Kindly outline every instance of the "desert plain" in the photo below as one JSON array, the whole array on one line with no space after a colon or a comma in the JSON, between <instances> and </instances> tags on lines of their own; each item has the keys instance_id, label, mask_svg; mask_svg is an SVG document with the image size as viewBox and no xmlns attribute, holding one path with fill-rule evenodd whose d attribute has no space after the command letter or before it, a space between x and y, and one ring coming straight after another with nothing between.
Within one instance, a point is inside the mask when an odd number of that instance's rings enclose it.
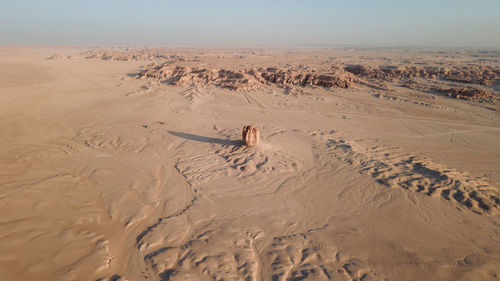
<instances>
[{"instance_id":1,"label":"desert plain","mask_svg":"<svg viewBox=\"0 0 500 281\"><path fill-rule=\"evenodd\" d=\"M383 48L293 49L207 48L0 47L0 52L0 280L89 280L93 281L190 280L300 281L312 280L500 280L500 50ZM243 126L252 124L260 130L260 143L254 147L245 147L240 139Z\"/></svg>"}]
</instances>

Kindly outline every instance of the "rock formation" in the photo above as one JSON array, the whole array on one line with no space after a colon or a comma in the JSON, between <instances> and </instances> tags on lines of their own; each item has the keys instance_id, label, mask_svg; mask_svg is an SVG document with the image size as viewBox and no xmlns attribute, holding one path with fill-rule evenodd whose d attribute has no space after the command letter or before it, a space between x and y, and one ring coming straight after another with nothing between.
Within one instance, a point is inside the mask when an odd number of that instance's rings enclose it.
<instances>
[{"instance_id":1,"label":"rock formation","mask_svg":"<svg viewBox=\"0 0 500 281\"><path fill-rule=\"evenodd\" d=\"M253 146L257 145L259 141L260 134L259 129L251 125L248 125L243 127L242 136L244 144L250 147Z\"/></svg>"},{"instance_id":2,"label":"rock formation","mask_svg":"<svg viewBox=\"0 0 500 281\"><path fill-rule=\"evenodd\" d=\"M164 50L149 49L145 49L127 50L91 50L81 53L87 59L117 60L118 61L131 61L154 60L163 60L180 61L184 61L184 58L176 55L170 55Z\"/></svg>"},{"instance_id":3,"label":"rock formation","mask_svg":"<svg viewBox=\"0 0 500 281\"><path fill-rule=\"evenodd\" d=\"M258 79L260 78L270 84L274 84L282 87L294 85L297 86L316 86L328 88L336 87L341 88L348 88L352 85L353 77L348 73L327 73L317 74L294 69L287 69L283 70L275 68L268 68L264 70L263 69L253 70L250 73L254 74Z\"/></svg>"},{"instance_id":4,"label":"rock formation","mask_svg":"<svg viewBox=\"0 0 500 281\"><path fill-rule=\"evenodd\" d=\"M360 65L351 65L344 68L344 70L360 77L364 77L374 79L381 79L385 80L417 78L434 79L441 79L454 82L473 84L491 85L494 84L497 77L496 71L491 67L479 65L470 65L450 68L430 66L421 67L413 66L383 66L375 67Z\"/></svg>"},{"instance_id":5,"label":"rock formation","mask_svg":"<svg viewBox=\"0 0 500 281\"><path fill-rule=\"evenodd\" d=\"M432 93L436 93L444 95L449 97L475 102L485 103L496 104L497 97L492 93L486 90L479 87L474 87L462 85L458 85L453 87L439 86L430 86L426 84L417 82L413 80L411 80L402 84L404 87L422 92Z\"/></svg>"},{"instance_id":6,"label":"rock formation","mask_svg":"<svg viewBox=\"0 0 500 281\"><path fill-rule=\"evenodd\" d=\"M460 88L455 87L447 89L438 89L437 92L454 98L477 102L491 103L495 104L495 96L488 92L482 89L474 88Z\"/></svg>"},{"instance_id":7,"label":"rock formation","mask_svg":"<svg viewBox=\"0 0 500 281\"><path fill-rule=\"evenodd\" d=\"M138 78L152 78L160 80L167 84L174 85L212 85L233 90L252 90L261 88L267 85L272 85L280 87L298 86L307 87L305 86L332 88L347 88L351 87L353 80L353 74L344 72L340 73L313 73L302 70L290 69L263 68L239 70L194 68L185 67L168 63L150 67L138 74Z\"/></svg>"}]
</instances>

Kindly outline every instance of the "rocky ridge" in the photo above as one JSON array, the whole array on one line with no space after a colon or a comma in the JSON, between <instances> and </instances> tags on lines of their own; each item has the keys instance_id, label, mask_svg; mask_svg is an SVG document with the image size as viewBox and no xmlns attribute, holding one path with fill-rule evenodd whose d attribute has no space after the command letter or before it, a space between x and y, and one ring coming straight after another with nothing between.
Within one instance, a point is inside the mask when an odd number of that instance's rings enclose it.
<instances>
[{"instance_id":1,"label":"rocky ridge","mask_svg":"<svg viewBox=\"0 0 500 281\"><path fill-rule=\"evenodd\" d=\"M447 96L453 98L465 100L475 102L496 104L497 98L493 93L482 88L475 86L454 86L450 87L444 86L429 86L429 85L416 82L413 79L402 84L404 87L422 92L435 93Z\"/></svg>"},{"instance_id":2,"label":"rocky ridge","mask_svg":"<svg viewBox=\"0 0 500 281\"><path fill-rule=\"evenodd\" d=\"M313 86L329 88L348 88L352 86L354 76L350 73L333 71L333 72L316 73L312 71L302 70L291 68L284 69L270 68L255 68L239 70L196 68L187 67L166 63L160 65L152 66L147 68L142 72L138 73L136 77L143 79L148 78L158 79L167 84L174 85L211 85L232 90L249 90L258 89L268 85L274 85L279 87L298 86Z\"/></svg>"},{"instance_id":3,"label":"rocky ridge","mask_svg":"<svg viewBox=\"0 0 500 281\"><path fill-rule=\"evenodd\" d=\"M388 80L397 79L419 78L432 79L441 79L454 82L472 84L493 85L498 78L498 70L488 66L476 65L472 65L450 68L430 66L421 67L411 66L407 67L403 66L383 66L375 67L360 65L351 65L344 68L347 71L359 77Z\"/></svg>"},{"instance_id":4,"label":"rocky ridge","mask_svg":"<svg viewBox=\"0 0 500 281\"><path fill-rule=\"evenodd\" d=\"M138 49L140 50L92 50L81 53L87 59L99 59L106 60L129 61L157 60L165 60L184 61L183 57L176 55L168 55L165 51L150 49L144 50Z\"/></svg>"}]
</instances>

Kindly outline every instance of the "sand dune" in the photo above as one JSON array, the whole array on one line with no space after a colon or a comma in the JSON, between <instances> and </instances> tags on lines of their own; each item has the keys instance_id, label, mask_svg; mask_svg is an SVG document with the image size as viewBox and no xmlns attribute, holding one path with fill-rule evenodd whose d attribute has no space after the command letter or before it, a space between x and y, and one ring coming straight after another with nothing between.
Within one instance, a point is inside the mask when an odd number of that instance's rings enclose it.
<instances>
[{"instance_id":1,"label":"sand dune","mask_svg":"<svg viewBox=\"0 0 500 281\"><path fill-rule=\"evenodd\" d=\"M2 98L0 120L0 212L0 275L4 280L292 280L497 280L500 275L500 119L498 102L500 61L498 52L413 49L266 50L262 49L100 49L28 48L1 47L0 52L0 93ZM241 128L251 123L260 129L260 143L253 148L242 145Z\"/></svg>"}]
</instances>

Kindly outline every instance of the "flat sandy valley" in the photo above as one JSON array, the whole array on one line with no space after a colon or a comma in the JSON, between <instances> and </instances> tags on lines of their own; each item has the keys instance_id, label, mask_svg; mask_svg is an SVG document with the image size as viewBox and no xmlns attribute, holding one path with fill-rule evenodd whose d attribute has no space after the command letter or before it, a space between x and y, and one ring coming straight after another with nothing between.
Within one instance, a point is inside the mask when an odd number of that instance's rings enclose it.
<instances>
[{"instance_id":1,"label":"flat sandy valley","mask_svg":"<svg viewBox=\"0 0 500 281\"><path fill-rule=\"evenodd\" d=\"M0 46L0 280L104 280L108 281L171 280L267 280L500 280L500 52L484 50L381 49L234 49L36 48ZM242 126L252 124L262 132L259 145L246 148L241 141Z\"/></svg>"}]
</instances>

